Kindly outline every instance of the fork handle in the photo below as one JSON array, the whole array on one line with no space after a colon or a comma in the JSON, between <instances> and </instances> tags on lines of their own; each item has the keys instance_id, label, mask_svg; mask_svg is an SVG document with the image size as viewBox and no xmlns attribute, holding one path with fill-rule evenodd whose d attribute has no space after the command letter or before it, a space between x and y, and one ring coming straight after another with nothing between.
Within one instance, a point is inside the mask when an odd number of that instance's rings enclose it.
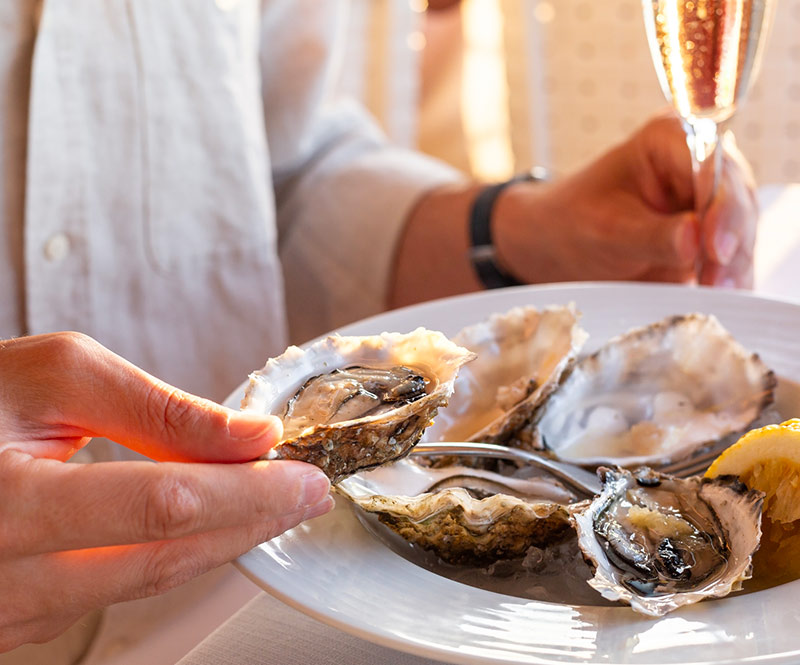
<instances>
[{"instance_id":1,"label":"fork handle","mask_svg":"<svg viewBox=\"0 0 800 665\"><path fill-rule=\"evenodd\" d=\"M555 461L525 450L507 447L494 444L471 442L436 442L436 443L419 443L411 450L410 455L419 456L444 455L465 455L513 460L536 466L545 470L561 481L582 494L590 496L600 493L602 486L596 475L579 467L569 464Z\"/></svg>"}]
</instances>

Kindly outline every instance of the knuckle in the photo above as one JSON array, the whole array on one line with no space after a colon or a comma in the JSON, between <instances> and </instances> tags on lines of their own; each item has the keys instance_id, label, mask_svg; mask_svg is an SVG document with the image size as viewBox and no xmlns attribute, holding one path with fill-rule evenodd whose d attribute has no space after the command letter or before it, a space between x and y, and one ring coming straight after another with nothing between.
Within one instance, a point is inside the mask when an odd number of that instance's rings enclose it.
<instances>
[{"instance_id":1,"label":"knuckle","mask_svg":"<svg viewBox=\"0 0 800 665\"><path fill-rule=\"evenodd\" d=\"M150 394L153 407L151 411L159 421L164 434L171 438L175 437L183 430L193 417L190 406L183 397L183 393L179 390L171 387L163 388L155 387Z\"/></svg>"},{"instance_id":2,"label":"knuckle","mask_svg":"<svg viewBox=\"0 0 800 665\"><path fill-rule=\"evenodd\" d=\"M143 582L137 595L141 597L157 596L167 592L187 582L205 572L206 568L200 556L189 543L180 547L173 543L165 546L155 547L149 557L145 560L143 574Z\"/></svg>"},{"instance_id":3,"label":"knuckle","mask_svg":"<svg viewBox=\"0 0 800 665\"><path fill-rule=\"evenodd\" d=\"M54 333L48 336L48 348L60 365L74 369L84 367L88 359L95 357L100 353L103 347L91 337L82 333L71 331Z\"/></svg>"},{"instance_id":4,"label":"knuckle","mask_svg":"<svg viewBox=\"0 0 800 665\"><path fill-rule=\"evenodd\" d=\"M151 482L145 494L144 525L143 538L148 541L179 537L193 532L202 523L204 508L201 496L187 479L165 474Z\"/></svg>"},{"instance_id":5,"label":"knuckle","mask_svg":"<svg viewBox=\"0 0 800 665\"><path fill-rule=\"evenodd\" d=\"M203 419L204 431L214 428L225 428L227 420L220 414L209 413L204 401L174 387L159 383L151 388L148 397L147 411L156 423L163 435L169 441L177 441L185 437L187 433L193 430L199 419Z\"/></svg>"}]
</instances>

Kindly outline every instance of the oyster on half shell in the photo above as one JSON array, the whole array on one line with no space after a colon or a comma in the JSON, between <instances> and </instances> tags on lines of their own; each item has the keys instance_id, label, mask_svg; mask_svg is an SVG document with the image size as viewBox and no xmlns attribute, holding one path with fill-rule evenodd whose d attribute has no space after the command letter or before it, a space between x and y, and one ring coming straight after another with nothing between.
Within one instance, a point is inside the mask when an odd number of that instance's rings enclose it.
<instances>
[{"instance_id":1,"label":"oyster on half shell","mask_svg":"<svg viewBox=\"0 0 800 665\"><path fill-rule=\"evenodd\" d=\"M760 523L763 493L748 489L734 477L724 476L714 479L694 477L683 480L660 474L644 467L635 472L602 468L597 471L604 476L603 492L594 499L569 506L578 535L578 544L596 573L588 583L608 599L629 603L634 610L653 616L660 616L683 605L699 601L706 597L720 597L741 588L742 581L751 577L752 557L760 542Z\"/></svg>"},{"instance_id":2,"label":"oyster on half shell","mask_svg":"<svg viewBox=\"0 0 800 665\"><path fill-rule=\"evenodd\" d=\"M576 497L548 478L515 478L480 469L457 466L436 469L422 467L405 458L391 465L347 478L337 486L336 490L364 510L377 516L381 522L410 542L426 550L432 551L445 562L456 564L486 564L502 559L522 556L531 545L544 546L558 542L572 532L566 505Z\"/></svg>"},{"instance_id":3,"label":"oyster on half shell","mask_svg":"<svg viewBox=\"0 0 800 665\"><path fill-rule=\"evenodd\" d=\"M559 459L589 465L607 464L629 467L672 462L724 438L745 431L772 402L776 378L757 355L744 349L712 315L689 314L671 317L648 326L634 329L609 341L596 352L578 361L570 374L534 417L521 438L528 437L530 447L548 449Z\"/></svg>"},{"instance_id":4,"label":"oyster on half shell","mask_svg":"<svg viewBox=\"0 0 800 665\"><path fill-rule=\"evenodd\" d=\"M578 324L579 315L572 305L538 308L532 306L518 307L463 329L453 337L453 341L476 354L475 360L463 368L456 380L454 394L447 409L442 411L424 437L426 441L478 441L490 443L508 444L529 420L536 409L556 388L564 373L571 367L588 335Z\"/></svg>"},{"instance_id":5,"label":"oyster on half shell","mask_svg":"<svg viewBox=\"0 0 800 665\"><path fill-rule=\"evenodd\" d=\"M305 348L290 347L281 355L268 361L263 369L252 373L241 410L280 416L284 424L283 438L265 457L306 461L321 467L334 483L359 470L376 466L402 457L414 446L441 406L447 405L458 369L475 355L450 341L441 333L420 328L408 334L392 333L361 337L330 336Z\"/></svg>"}]
</instances>

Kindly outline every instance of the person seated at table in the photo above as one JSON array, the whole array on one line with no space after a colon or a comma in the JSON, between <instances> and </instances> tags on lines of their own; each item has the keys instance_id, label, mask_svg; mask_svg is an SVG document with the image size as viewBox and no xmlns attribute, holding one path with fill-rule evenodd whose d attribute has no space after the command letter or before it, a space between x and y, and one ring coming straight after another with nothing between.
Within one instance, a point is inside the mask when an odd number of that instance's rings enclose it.
<instances>
[{"instance_id":1,"label":"person seated at table","mask_svg":"<svg viewBox=\"0 0 800 665\"><path fill-rule=\"evenodd\" d=\"M20 337L0 347L0 590L0 651L52 639L89 609L165 591L330 507L326 482L315 469L297 463L245 463L273 445L279 432L275 421L237 415L170 385L219 401L268 356L340 324L395 306L483 288L478 266L492 251L470 252L469 228L475 202L486 186L417 153L390 146L360 108L328 97L340 3L312 0L104 4L102 9L72 0L59 3L4 3L0 9L0 83L4 90L0 158L3 243L0 264L0 339ZM493 270L524 283L580 279L695 280L697 259L702 257L701 283L750 285L756 213L749 174L730 148L716 201L701 225L692 211L691 164L678 121L656 117L580 172L550 183L513 182L478 220L493 236ZM61 464L90 439L102 435L165 464L114 461L86 466ZM95 449L95 459L122 459L122 446Z\"/></svg>"}]
</instances>

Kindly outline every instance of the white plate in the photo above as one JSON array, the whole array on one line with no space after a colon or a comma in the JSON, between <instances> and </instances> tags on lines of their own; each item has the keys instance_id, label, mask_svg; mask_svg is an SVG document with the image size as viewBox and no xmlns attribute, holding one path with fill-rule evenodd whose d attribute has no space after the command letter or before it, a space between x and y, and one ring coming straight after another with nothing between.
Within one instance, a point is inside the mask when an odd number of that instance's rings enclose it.
<instances>
[{"instance_id":1,"label":"white plate","mask_svg":"<svg viewBox=\"0 0 800 665\"><path fill-rule=\"evenodd\" d=\"M294 607L326 623L373 642L415 654L454 663L794 663L800 660L800 581L755 593L710 601L683 608L660 619L649 619L625 607L577 606L526 600L462 585L418 567L386 548L364 530L347 505L340 502L332 513L302 525L240 557L238 567L263 588ZM759 353L780 377L800 382L800 305L729 291L656 285L604 283L525 287L454 298L395 311L342 328L344 334L373 334L384 330L407 331L421 325L450 334L493 313L521 304L545 305L575 302L583 316L581 323L590 334L587 351L634 325L650 323L668 315L696 311L712 313L748 348ZM236 407L243 394L236 392L227 402Z\"/></svg>"}]
</instances>

